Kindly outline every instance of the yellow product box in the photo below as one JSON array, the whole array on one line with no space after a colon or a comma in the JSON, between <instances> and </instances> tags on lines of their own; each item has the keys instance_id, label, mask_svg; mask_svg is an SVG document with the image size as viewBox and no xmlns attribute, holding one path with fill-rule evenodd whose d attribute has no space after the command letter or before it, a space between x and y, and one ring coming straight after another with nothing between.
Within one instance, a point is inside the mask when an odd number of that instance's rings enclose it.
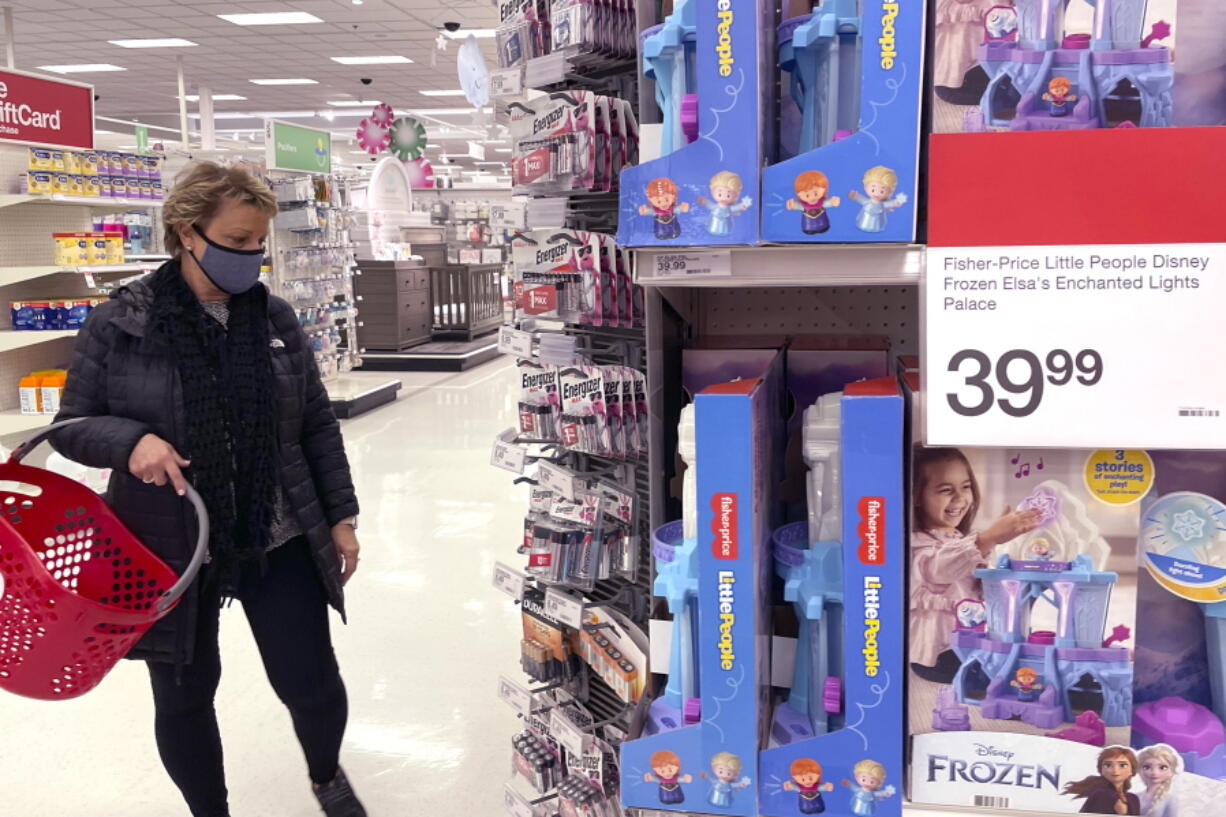
<instances>
[{"instance_id":1,"label":"yellow product box","mask_svg":"<svg viewBox=\"0 0 1226 817\"><path fill-rule=\"evenodd\" d=\"M88 240L88 257L87 264L96 265L105 265L109 263L109 238L106 234L100 233L90 233Z\"/></svg>"},{"instance_id":2,"label":"yellow product box","mask_svg":"<svg viewBox=\"0 0 1226 817\"><path fill-rule=\"evenodd\" d=\"M29 193L34 194L49 194L53 192L54 188L53 175L50 171L42 170L30 170L27 175L27 188Z\"/></svg>"},{"instance_id":3,"label":"yellow product box","mask_svg":"<svg viewBox=\"0 0 1226 817\"><path fill-rule=\"evenodd\" d=\"M48 171L52 169L51 150L46 148L37 148L31 147L29 149L28 170L35 170Z\"/></svg>"},{"instance_id":4,"label":"yellow product box","mask_svg":"<svg viewBox=\"0 0 1226 817\"><path fill-rule=\"evenodd\" d=\"M72 186L71 176L62 172L55 172L52 176L52 181L53 187L52 192L59 194L69 194Z\"/></svg>"},{"instance_id":5,"label":"yellow product box","mask_svg":"<svg viewBox=\"0 0 1226 817\"><path fill-rule=\"evenodd\" d=\"M100 163L100 158L98 153L94 151L89 151L81 154L81 172L87 175L97 175L100 171L99 165Z\"/></svg>"},{"instance_id":6,"label":"yellow product box","mask_svg":"<svg viewBox=\"0 0 1226 817\"><path fill-rule=\"evenodd\" d=\"M121 234L106 234L105 238L106 242L106 264L111 265L119 265L125 262L123 238Z\"/></svg>"},{"instance_id":7,"label":"yellow product box","mask_svg":"<svg viewBox=\"0 0 1226 817\"><path fill-rule=\"evenodd\" d=\"M81 174L80 154L73 151L63 151L64 161L64 170L71 175L77 175Z\"/></svg>"},{"instance_id":8,"label":"yellow product box","mask_svg":"<svg viewBox=\"0 0 1226 817\"><path fill-rule=\"evenodd\" d=\"M66 171L65 159L63 150L53 149L49 150L50 162L50 169L54 171L61 172Z\"/></svg>"},{"instance_id":9,"label":"yellow product box","mask_svg":"<svg viewBox=\"0 0 1226 817\"><path fill-rule=\"evenodd\" d=\"M124 154L124 162L125 172L129 178L139 178L143 173L143 157L136 154Z\"/></svg>"},{"instance_id":10,"label":"yellow product box","mask_svg":"<svg viewBox=\"0 0 1226 817\"><path fill-rule=\"evenodd\" d=\"M101 190L100 177L96 175L83 176L83 195L91 197L98 197L102 195Z\"/></svg>"},{"instance_id":11,"label":"yellow product box","mask_svg":"<svg viewBox=\"0 0 1226 817\"><path fill-rule=\"evenodd\" d=\"M77 174L70 176L70 195L77 196L83 196L86 194L85 189L85 176Z\"/></svg>"},{"instance_id":12,"label":"yellow product box","mask_svg":"<svg viewBox=\"0 0 1226 817\"><path fill-rule=\"evenodd\" d=\"M78 266L90 263L90 253L89 242L91 235L87 233L57 233L53 235L55 242L55 264L62 266Z\"/></svg>"}]
</instances>

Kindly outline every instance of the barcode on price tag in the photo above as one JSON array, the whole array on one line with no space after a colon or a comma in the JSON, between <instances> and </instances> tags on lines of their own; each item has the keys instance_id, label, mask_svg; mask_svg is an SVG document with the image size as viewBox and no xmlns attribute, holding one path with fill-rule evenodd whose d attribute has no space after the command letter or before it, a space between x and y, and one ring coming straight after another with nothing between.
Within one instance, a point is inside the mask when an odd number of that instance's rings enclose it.
<instances>
[{"instance_id":1,"label":"barcode on price tag","mask_svg":"<svg viewBox=\"0 0 1226 817\"><path fill-rule=\"evenodd\" d=\"M493 574L493 586L516 600L521 600L524 594L526 579L524 575L513 568L501 562L495 562Z\"/></svg>"},{"instance_id":2,"label":"barcode on price tag","mask_svg":"<svg viewBox=\"0 0 1226 817\"><path fill-rule=\"evenodd\" d=\"M516 329L513 327L504 325L499 329L498 344L499 353L514 355L522 359L532 359L532 333Z\"/></svg>"},{"instance_id":3,"label":"barcode on price tag","mask_svg":"<svg viewBox=\"0 0 1226 817\"><path fill-rule=\"evenodd\" d=\"M566 750L574 755L582 757L586 750L586 745L588 736L573 723L560 708L555 706L551 711L550 718L550 730L553 736Z\"/></svg>"},{"instance_id":4,"label":"barcode on price tag","mask_svg":"<svg viewBox=\"0 0 1226 817\"><path fill-rule=\"evenodd\" d=\"M545 597L545 612L547 616L561 623L574 629L580 629L583 621L583 601L551 587L547 589Z\"/></svg>"},{"instance_id":5,"label":"barcode on price tag","mask_svg":"<svg viewBox=\"0 0 1226 817\"><path fill-rule=\"evenodd\" d=\"M490 72L489 77L489 93L491 97L518 96L523 93L522 68L509 68Z\"/></svg>"},{"instance_id":6,"label":"barcode on price tag","mask_svg":"<svg viewBox=\"0 0 1226 817\"><path fill-rule=\"evenodd\" d=\"M531 715L532 703L532 693L523 686L504 676L500 676L498 684L498 697L516 711L525 716Z\"/></svg>"},{"instance_id":7,"label":"barcode on price tag","mask_svg":"<svg viewBox=\"0 0 1226 817\"><path fill-rule=\"evenodd\" d=\"M650 278L658 278L726 277L732 275L731 260L731 253L727 251L721 252L691 253L668 253L655 255L652 262Z\"/></svg>"},{"instance_id":8,"label":"barcode on price tag","mask_svg":"<svg viewBox=\"0 0 1226 817\"><path fill-rule=\"evenodd\" d=\"M507 429L495 439L491 455L491 465L517 474L523 474L526 464L527 452L526 448L513 442L518 433L513 429Z\"/></svg>"},{"instance_id":9,"label":"barcode on price tag","mask_svg":"<svg viewBox=\"0 0 1226 817\"><path fill-rule=\"evenodd\" d=\"M540 487L545 488L566 499L574 501L577 494L576 475L567 469L548 462L539 462L538 467L537 480Z\"/></svg>"},{"instance_id":10,"label":"barcode on price tag","mask_svg":"<svg viewBox=\"0 0 1226 817\"><path fill-rule=\"evenodd\" d=\"M504 804L509 814L515 817L538 817L539 813L526 799L512 788L511 784L507 783L504 787Z\"/></svg>"}]
</instances>

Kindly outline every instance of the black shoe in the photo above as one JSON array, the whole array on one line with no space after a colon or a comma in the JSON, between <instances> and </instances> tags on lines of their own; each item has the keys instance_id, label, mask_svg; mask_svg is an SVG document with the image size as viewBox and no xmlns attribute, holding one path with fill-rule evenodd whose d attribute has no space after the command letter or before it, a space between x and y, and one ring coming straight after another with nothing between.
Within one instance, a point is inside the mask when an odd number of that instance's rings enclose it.
<instances>
[{"instance_id":1,"label":"black shoe","mask_svg":"<svg viewBox=\"0 0 1226 817\"><path fill-rule=\"evenodd\" d=\"M935 92L938 98L948 103L961 106L969 106L979 104L989 82L989 77L981 67L975 65L964 75L963 84L957 88L942 86L935 86Z\"/></svg>"},{"instance_id":2,"label":"black shoe","mask_svg":"<svg viewBox=\"0 0 1226 817\"><path fill-rule=\"evenodd\" d=\"M314 789L314 793L327 817L367 817L367 813L352 789L343 770L338 769L336 777L329 783Z\"/></svg>"},{"instance_id":3,"label":"black shoe","mask_svg":"<svg viewBox=\"0 0 1226 817\"><path fill-rule=\"evenodd\" d=\"M940 684L951 684L962 664L952 650L946 650L939 655L936 666L930 667L912 662L910 666L913 673L922 679Z\"/></svg>"}]
</instances>

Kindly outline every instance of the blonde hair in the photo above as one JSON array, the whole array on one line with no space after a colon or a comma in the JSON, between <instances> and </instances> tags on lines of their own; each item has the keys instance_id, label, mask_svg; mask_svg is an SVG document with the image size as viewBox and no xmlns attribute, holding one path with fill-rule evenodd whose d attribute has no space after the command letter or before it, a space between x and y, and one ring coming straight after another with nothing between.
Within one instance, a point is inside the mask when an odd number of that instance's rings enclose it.
<instances>
[{"instance_id":1,"label":"blonde hair","mask_svg":"<svg viewBox=\"0 0 1226 817\"><path fill-rule=\"evenodd\" d=\"M177 231L184 225L205 227L213 217L224 198L255 207L271 218L277 214L276 196L261 179L242 167L225 167L212 161L200 161L189 166L177 178L164 203L162 216L166 251L178 256L183 248Z\"/></svg>"},{"instance_id":2,"label":"blonde hair","mask_svg":"<svg viewBox=\"0 0 1226 817\"><path fill-rule=\"evenodd\" d=\"M897 174L889 168L884 166L875 166L866 171L863 177L863 183L866 185L873 182L884 184L892 191L897 187L898 181Z\"/></svg>"},{"instance_id":3,"label":"blonde hair","mask_svg":"<svg viewBox=\"0 0 1226 817\"><path fill-rule=\"evenodd\" d=\"M1143 749L1138 756L1138 768L1148 760L1155 759L1167 764L1176 775L1181 771L1181 757L1169 746L1165 744L1156 744ZM1169 794L1173 778L1157 785L1154 790L1152 802L1156 804L1162 800Z\"/></svg>"},{"instance_id":4,"label":"blonde hair","mask_svg":"<svg viewBox=\"0 0 1226 817\"><path fill-rule=\"evenodd\" d=\"M886 770L883 764L870 759L865 759L855 764L853 768L853 775L857 776L864 773L871 774L880 781L884 781L886 774Z\"/></svg>"},{"instance_id":5,"label":"blonde hair","mask_svg":"<svg viewBox=\"0 0 1226 817\"><path fill-rule=\"evenodd\" d=\"M719 752L711 758L711 766L722 765L732 768L737 774L742 770L742 760L736 755L729 752Z\"/></svg>"},{"instance_id":6,"label":"blonde hair","mask_svg":"<svg viewBox=\"0 0 1226 817\"><path fill-rule=\"evenodd\" d=\"M738 174L730 171L720 171L711 178L709 184L709 188L723 187L734 191L738 195L743 189L743 183Z\"/></svg>"}]
</instances>

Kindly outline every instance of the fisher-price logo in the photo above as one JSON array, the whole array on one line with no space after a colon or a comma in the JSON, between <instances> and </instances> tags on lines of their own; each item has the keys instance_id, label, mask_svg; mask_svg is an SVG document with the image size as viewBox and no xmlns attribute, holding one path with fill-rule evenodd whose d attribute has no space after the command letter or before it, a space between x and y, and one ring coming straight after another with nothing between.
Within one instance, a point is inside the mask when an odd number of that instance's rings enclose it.
<instances>
[{"instance_id":1,"label":"fisher-price logo","mask_svg":"<svg viewBox=\"0 0 1226 817\"><path fill-rule=\"evenodd\" d=\"M864 565L882 565L886 563L885 535L885 521L884 517L885 501L884 497L862 497L857 505L860 518L858 533L860 544L858 550L858 558Z\"/></svg>"},{"instance_id":2,"label":"fisher-price logo","mask_svg":"<svg viewBox=\"0 0 1226 817\"><path fill-rule=\"evenodd\" d=\"M736 560L738 556L738 496L734 493L717 493L712 497L711 504L713 514L712 529L714 536L712 551L715 558L723 560Z\"/></svg>"}]
</instances>

